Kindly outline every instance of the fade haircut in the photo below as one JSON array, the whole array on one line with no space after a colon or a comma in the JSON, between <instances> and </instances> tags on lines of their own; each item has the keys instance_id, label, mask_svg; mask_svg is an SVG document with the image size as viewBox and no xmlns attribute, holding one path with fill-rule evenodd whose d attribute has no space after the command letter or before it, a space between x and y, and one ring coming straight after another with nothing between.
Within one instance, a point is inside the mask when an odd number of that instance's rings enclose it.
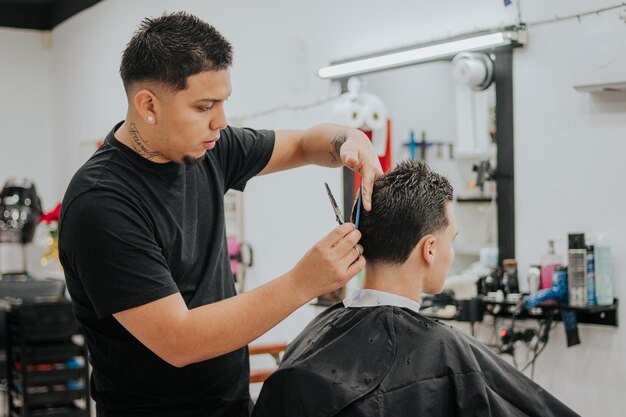
<instances>
[{"instance_id":1,"label":"fade haircut","mask_svg":"<svg viewBox=\"0 0 626 417\"><path fill-rule=\"evenodd\" d=\"M206 71L217 71L229 68L232 63L232 46L214 27L194 16L185 12L177 12L154 18L147 18L143 20L124 51L120 68L120 74L127 92L135 82L150 81L161 83L175 91L187 89L187 77Z\"/></svg>"},{"instance_id":2,"label":"fade haircut","mask_svg":"<svg viewBox=\"0 0 626 417\"><path fill-rule=\"evenodd\" d=\"M368 212L361 209L359 229L363 235L359 243L363 246L365 255L368 262L395 264L403 264L417 244L425 235L435 233L444 229L449 223L446 214L446 203L453 200L453 188L445 177L431 170L425 162L411 160L406 160L401 162L393 169L375 180L372 197L372 209Z\"/></svg>"}]
</instances>

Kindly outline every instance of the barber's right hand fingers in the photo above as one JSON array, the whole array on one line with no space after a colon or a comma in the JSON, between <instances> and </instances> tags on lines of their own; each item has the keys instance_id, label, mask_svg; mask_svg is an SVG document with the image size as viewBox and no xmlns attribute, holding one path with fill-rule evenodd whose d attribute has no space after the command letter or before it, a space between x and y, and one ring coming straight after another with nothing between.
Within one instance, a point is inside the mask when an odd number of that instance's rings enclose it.
<instances>
[{"instance_id":1,"label":"barber's right hand fingers","mask_svg":"<svg viewBox=\"0 0 626 417\"><path fill-rule=\"evenodd\" d=\"M315 244L299 262L295 267L298 283L303 286L303 290L313 296L318 296L336 290L357 274L365 265L365 260L363 256L357 254L357 250L363 252L362 245L356 245L361 235L350 222L336 228Z\"/></svg>"},{"instance_id":2,"label":"barber's right hand fingers","mask_svg":"<svg viewBox=\"0 0 626 417\"><path fill-rule=\"evenodd\" d=\"M347 270L347 274L349 277L353 277L357 275L365 266L366 262L365 258L361 255L352 263L350 265Z\"/></svg>"},{"instance_id":3,"label":"barber's right hand fingers","mask_svg":"<svg viewBox=\"0 0 626 417\"><path fill-rule=\"evenodd\" d=\"M352 247L346 252L340 252L338 256L341 256L341 261L347 267L358 260L359 258L363 257L363 246L359 244L354 244L356 245Z\"/></svg>"},{"instance_id":4,"label":"barber's right hand fingers","mask_svg":"<svg viewBox=\"0 0 626 417\"><path fill-rule=\"evenodd\" d=\"M336 257L337 261L345 264L346 269L363 255L363 247L357 243L360 239L362 235L358 229L356 229L352 223L345 223L338 227L325 238L337 239L332 245L331 250ZM325 239L322 239L322 242L326 240L326 244L329 242ZM353 227L346 227L346 225L350 225Z\"/></svg>"},{"instance_id":5,"label":"barber's right hand fingers","mask_svg":"<svg viewBox=\"0 0 626 417\"><path fill-rule=\"evenodd\" d=\"M343 254L345 254L348 250L350 248L354 247L361 238L361 232L357 229L356 229L352 223L348 223L353 227L346 232L342 231L343 235L342 235L337 239L332 242L332 247L336 250ZM336 237L335 232L339 229L345 227L345 224L337 228L331 234L334 240Z\"/></svg>"},{"instance_id":6,"label":"barber's right hand fingers","mask_svg":"<svg viewBox=\"0 0 626 417\"><path fill-rule=\"evenodd\" d=\"M347 235L356 230L354 223L346 222L339 226L334 229L322 239L319 243L321 243L333 247L339 242Z\"/></svg>"},{"instance_id":7,"label":"barber's right hand fingers","mask_svg":"<svg viewBox=\"0 0 626 417\"><path fill-rule=\"evenodd\" d=\"M356 230L345 236L341 242L337 243L333 249L338 256L343 260L347 260L349 265L350 264L363 254L363 247L357 243L360 239L361 235L359 231Z\"/></svg>"}]
</instances>

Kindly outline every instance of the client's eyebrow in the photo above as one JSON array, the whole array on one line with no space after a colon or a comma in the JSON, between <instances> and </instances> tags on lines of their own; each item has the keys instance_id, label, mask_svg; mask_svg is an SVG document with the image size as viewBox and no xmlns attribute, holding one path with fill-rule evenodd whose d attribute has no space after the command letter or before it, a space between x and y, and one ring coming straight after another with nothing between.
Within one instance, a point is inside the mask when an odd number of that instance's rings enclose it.
<instances>
[{"instance_id":1,"label":"client's eyebrow","mask_svg":"<svg viewBox=\"0 0 626 417\"><path fill-rule=\"evenodd\" d=\"M194 104L206 103L215 102L219 102L223 101L222 99L212 98L202 98L204 99L199 99L195 101L194 100Z\"/></svg>"}]
</instances>

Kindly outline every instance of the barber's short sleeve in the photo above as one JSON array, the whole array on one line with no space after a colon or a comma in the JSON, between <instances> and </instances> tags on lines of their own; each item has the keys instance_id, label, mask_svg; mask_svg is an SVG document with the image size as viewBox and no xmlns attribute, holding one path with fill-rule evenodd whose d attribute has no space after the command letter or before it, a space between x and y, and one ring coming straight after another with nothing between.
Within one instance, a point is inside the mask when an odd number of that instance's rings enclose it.
<instances>
[{"instance_id":1,"label":"barber's short sleeve","mask_svg":"<svg viewBox=\"0 0 626 417\"><path fill-rule=\"evenodd\" d=\"M245 188L247 181L256 175L265 168L271 157L274 148L275 134L273 130L257 130L246 128L229 127L222 130L221 134L221 138L214 151L215 151L225 176L225 189L227 190L232 188L241 191Z\"/></svg>"},{"instance_id":2,"label":"barber's short sleeve","mask_svg":"<svg viewBox=\"0 0 626 417\"><path fill-rule=\"evenodd\" d=\"M61 261L66 271L66 276L72 275L72 279L79 280L97 315L102 318L124 310L146 304L177 292L178 290L162 252L155 239L155 234L147 214L137 207L127 198L108 191L97 190L86 193L74 200L63 215L60 231L60 249Z\"/></svg>"}]
</instances>

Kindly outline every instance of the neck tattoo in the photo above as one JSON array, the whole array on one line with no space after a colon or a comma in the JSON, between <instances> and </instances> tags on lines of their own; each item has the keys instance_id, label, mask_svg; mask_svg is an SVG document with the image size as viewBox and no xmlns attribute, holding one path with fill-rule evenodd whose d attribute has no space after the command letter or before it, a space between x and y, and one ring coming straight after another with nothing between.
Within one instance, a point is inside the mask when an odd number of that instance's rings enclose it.
<instances>
[{"instance_id":1,"label":"neck tattoo","mask_svg":"<svg viewBox=\"0 0 626 417\"><path fill-rule=\"evenodd\" d=\"M136 152L140 155L149 160L161 155L158 151L150 151L148 148L149 144L148 140L143 139L140 135L134 123L131 123L128 129L128 131L132 139L133 146Z\"/></svg>"},{"instance_id":2,"label":"neck tattoo","mask_svg":"<svg viewBox=\"0 0 626 417\"><path fill-rule=\"evenodd\" d=\"M331 157L331 162L334 163L340 160L340 149L342 145L346 142L347 136L347 132L343 130L336 133L335 136L331 142L332 149L330 153Z\"/></svg>"}]
</instances>

